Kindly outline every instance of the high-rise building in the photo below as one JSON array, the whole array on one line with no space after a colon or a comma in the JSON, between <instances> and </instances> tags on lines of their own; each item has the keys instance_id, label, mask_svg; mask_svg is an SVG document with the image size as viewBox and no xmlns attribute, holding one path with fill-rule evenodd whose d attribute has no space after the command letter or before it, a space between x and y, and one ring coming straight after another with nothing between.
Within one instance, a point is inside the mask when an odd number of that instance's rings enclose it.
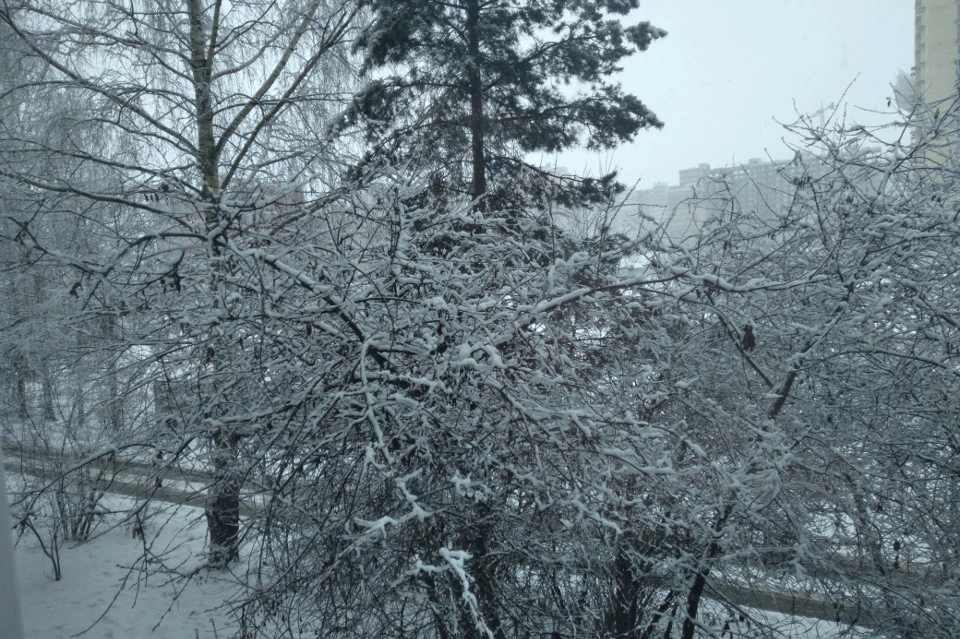
<instances>
[{"instance_id":1,"label":"high-rise building","mask_svg":"<svg viewBox=\"0 0 960 639\"><path fill-rule=\"evenodd\" d=\"M918 96L928 104L933 105L946 101L952 101L957 97L960 56L960 0L915 0L915 51L914 84Z\"/></svg>"},{"instance_id":2,"label":"high-rise building","mask_svg":"<svg viewBox=\"0 0 960 639\"><path fill-rule=\"evenodd\" d=\"M898 105L914 112L914 142L924 141L923 157L927 165L940 166L956 163L960 152L957 141L960 136L960 113L957 108L960 82L960 0L915 0L915 62L913 70L913 95L906 95L901 88L898 94Z\"/></svg>"}]
</instances>

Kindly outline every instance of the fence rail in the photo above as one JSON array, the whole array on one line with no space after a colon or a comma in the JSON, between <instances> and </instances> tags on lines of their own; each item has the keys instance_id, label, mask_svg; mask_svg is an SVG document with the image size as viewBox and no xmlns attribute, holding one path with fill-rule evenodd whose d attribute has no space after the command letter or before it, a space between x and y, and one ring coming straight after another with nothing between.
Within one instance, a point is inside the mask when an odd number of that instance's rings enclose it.
<instances>
[{"instance_id":1,"label":"fence rail","mask_svg":"<svg viewBox=\"0 0 960 639\"><path fill-rule=\"evenodd\" d=\"M4 442L4 464L8 473L20 473L53 482L86 464L107 464L106 480L102 486L103 491L146 500L152 500L201 508L205 506L207 489L212 479L211 474L179 468L169 461L153 464L106 454L99 459L57 454L42 450L30 450ZM813 595L733 583L713 577L709 580L705 594L708 598L735 606L791 616L811 618L869 629L880 629L884 622L874 611L862 606L853 607ZM263 510L263 497L270 492L248 485L247 496L241 502L241 517L255 516ZM651 578L648 585L667 588L667 584Z\"/></svg>"}]
</instances>

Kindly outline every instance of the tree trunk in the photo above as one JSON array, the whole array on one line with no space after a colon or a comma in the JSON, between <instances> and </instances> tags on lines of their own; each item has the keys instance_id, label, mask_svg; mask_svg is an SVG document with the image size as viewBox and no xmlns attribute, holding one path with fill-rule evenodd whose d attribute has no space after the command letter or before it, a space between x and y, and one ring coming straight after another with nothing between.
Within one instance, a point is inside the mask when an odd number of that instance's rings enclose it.
<instances>
[{"instance_id":1,"label":"tree trunk","mask_svg":"<svg viewBox=\"0 0 960 639\"><path fill-rule=\"evenodd\" d=\"M211 93L212 61L210 57L215 47L207 45L207 37L203 27L203 8L199 0L189 0L191 66L195 99L198 141L197 152L198 165L203 181L200 198L204 201L214 201L218 199L220 186L217 148L213 125L214 113ZM208 214L208 227L211 220Z\"/></svg>"},{"instance_id":2,"label":"tree trunk","mask_svg":"<svg viewBox=\"0 0 960 639\"><path fill-rule=\"evenodd\" d=\"M472 557L469 563L470 572L474 578L475 594L480 612L494 639L506 639L505 630L499 615L498 594L494 577L494 560L490 555L488 547L488 528L485 520L489 512L489 505L478 505L479 515L476 526L467 533L466 545ZM488 639L489 635L480 631L472 621L468 611L464 616L463 630L464 636L470 639Z\"/></svg>"},{"instance_id":3,"label":"tree trunk","mask_svg":"<svg viewBox=\"0 0 960 639\"><path fill-rule=\"evenodd\" d=\"M207 519L210 538L209 564L214 567L223 567L238 558L239 544L239 500L242 478L237 470L237 462L238 442L236 438L218 431L213 438L214 448L213 453L214 477L205 513Z\"/></svg>"},{"instance_id":4,"label":"tree trunk","mask_svg":"<svg viewBox=\"0 0 960 639\"><path fill-rule=\"evenodd\" d=\"M19 419L24 420L29 419L29 403L26 385L29 369L26 358L22 353L18 353L15 362L16 392L17 398L17 414Z\"/></svg>"},{"instance_id":5,"label":"tree trunk","mask_svg":"<svg viewBox=\"0 0 960 639\"><path fill-rule=\"evenodd\" d=\"M117 316L108 312L100 316L100 323L101 335L105 342L103 350L106 356L105 368L106 372L107 392L106 404L104 413L109 431L113 436L120 433L123 427L123 399L120 393L116 354L112 347L117 338L117 327L118 321Z\"/></svg>"},{"instance_id":6,"label":"tree trunk","mask_svg":"<svg viewBox=\"0 0 960 639\"><path fill-rule=\"evenodd\" d=\"M42 391L42 409L43 419L50 422L55 421L56 417L54 402L54 396L55 394L53 380L45 364L41 375Z\"/></svg>"},{"instance_id":7,"label":"tree trunk","mask_svg":"<svg viewBox=\"0 0 960 639\"><path fill-rule=\"evenodd\" d=\"M709 568L705 568L697 573L687 599L687 606L686 615L683 623L681 635L682 639L693 639L696 626L695 621L705 585Z\"/></svg>"},{"instance_id":8,"label":"tree trunk","mask_svg":"<svg viewBox=\"0 0 960 639\"><path fill-rule=\"evenodd\" d=\"M207 205L204 214L204 219L208 232L212 232L221 223L219 161L214 128L214 115L211 83L215 34L204 32L203 9L200 0L188 0L190 31L191 70L194 90L197 128L197 162L202 181L200 200ZM242 479L237 471L238 438L232 433L219 430L212 435L214 476L205 513L207 518L210 541L209 563L216 567L223 567L238 557L239 541L239 496ZM219 263L220 245L214 240L211 244L212 271L210 297L215 307L222 281L223 265ZM209 360L215 378L222 364L218 360L220 348Z\"/></svg>"},{"instance_id":9,"label":"tree trunk","mask_svg":"<svg viewBox=\"0 0 960 639\"><path fill-rule=\"evenodd\" d=\"M483 94L479 40L479 23L480 11L479 0L468 0L466 26L468 38L468 78L470 98L470 122L472 157L472 179L471 194L475 201L475 211L484 212L486 208L484 198L487 189L483 114Z\"/></svg>"},{"instance_id":10,"label":"tree trunk","mask_svg":"<svg viewBox=\"0 0 960 639\"><path fill-rule=\"evenodd\" d=\"M713 538L699 567L687 598L687 605L686 614L682 628L681 639L693 639L696 626L696 619L703 593L713 560L719 553L721 548L718 540L727 520L733 511L733 504L728 502L722 513L718 514L718 518L713 530Z\"/></svg>"},{"instance_id":11,"label":"tree trunk","mask_svg":"<svg viewBox=\"0 0 960 639\"><path fill-rule=\"evenodd\" d=\"M611 637L625 638L634 636L641 620L641 615L638 605L640 590L640 585L634 577L632 569L632 564L625 547L629 542L624 538L619 545L614 565L616 587L605 624L607 632Z\"/></svg>"}]
</instances>

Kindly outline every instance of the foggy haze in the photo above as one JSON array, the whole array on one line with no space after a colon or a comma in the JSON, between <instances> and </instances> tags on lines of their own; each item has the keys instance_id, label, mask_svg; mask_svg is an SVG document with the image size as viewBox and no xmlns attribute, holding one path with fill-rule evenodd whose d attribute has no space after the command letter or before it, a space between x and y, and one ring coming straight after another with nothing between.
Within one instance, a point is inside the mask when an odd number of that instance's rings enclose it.
<instances>
[{"instance_id":1,"label":"foggy haze","mask_svg":"<svg viewBox=\"0 0 960 639\"><path fill-rule=\"evenodd\" d=\"M752 157L780 159L788 155L781 140L786 133L777 122L792 123L798 113L808 114L831 104L846 107L847 119L867 124L891 121L887 101L899 70L909 73L913 64L913 2L909 0L725 0L717 3L694 0L648 0L634 16L667 30L669 35L629 61L622 76L624 87L645 102L665 123L664 129L641 131L634 143L600 154L576 151L543 160L576 172L596 173L619 167L622 181L630 185L640 179L639 188L649 188L655 182L677 183L677 170L706 162L718 167L745 162Z\"/></svg>"}]
</instances>

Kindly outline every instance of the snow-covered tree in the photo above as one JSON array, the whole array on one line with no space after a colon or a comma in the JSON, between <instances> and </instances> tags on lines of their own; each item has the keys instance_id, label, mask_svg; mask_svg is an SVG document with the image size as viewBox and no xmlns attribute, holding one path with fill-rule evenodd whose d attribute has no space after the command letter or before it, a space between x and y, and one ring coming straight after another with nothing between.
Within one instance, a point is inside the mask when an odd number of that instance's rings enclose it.
<instances>
[{"instance_id":1,"label":"snow-covered tree","mask_svg":"<svg viewBox=\"0 0 960 639\"><path fill-rule=\"evenodd\" d=\"M0 10L16 62L33 65L30 75L3 76L0 173L3 180L4 354L9 354L11 416L18 421L55 413L76 388L79 416L102 427L114 449L160 448L164 465L200 447L214 475L207 512L213 567L235 562L244 591L234 603L252 636L397 637L689 637L722 633L719 606L752 616L732 593L770 589L835 601L837 618L905 636L952 636L958 633L957 554L960 550L957 410L959 197L950 115L903 126L896 140L859 127L799 127L787 208L745 209L731 191L709 187L702 233L675 245L648 219L633 240L610 234L607 223L580 239L560 231L536 188L563 190L549 175L537 187L519 167L527 151L562 149L579 141L607 147L657 122L651 113L608 81L621 58L663 33L645 24L626 29L609 20L635 3L372 3L373 27L357 33L373 82L355 102L340 96L348 37L363 9L302 1L275 4L189 0L183 3L35 2ZM331 136L360 114L379 147L362 161L339 161ZM241 527L241 489L257 494ZM576 97L563 81L594 83ZM634 268L619 274L616 264L631 252ZM344 120L329 115L350 103Z\"/></svg>"},{"instance_id":2,"label":"snow-covered tree","mask_svg":"<svg viewBox=\"0 0 960 639\"><path fill-rule=\"evenodd\" d=\"M85 310L110 298L100 327L110 335L140 312L150 315L154 332L113 343L129 353L129 341L138 342L139 371L192 378L201 410L191 410L190 435L214 441L213 462L218 476L208 508L212 563L223 564L236 555L238 484L233 468L239 437L231 425L216 420L230 399L218 384L228 349L217 327L229 300L245 293L230 286L231 265L223 262L223 244L242 236L256 215L285 208L299 187L332 170L314 161L330 150L322 126L330 105L338 106L348 70L336 53L357 21L358 8L351 3L287 2L262 6L257 3L190 0L133 6L122 2L55 1L3 6L0 17L23 56L41 67L39 79L16 81L3 92L4 107L22 111L42 103L63 105L64 139L51 140L45 128L18 126L16 119L4 120L2 174L22 186L30 201L6 214L12 229L7 239L25 244L34 261L70 267L76 273L64 292L80 299ZM109 239L90 260L60 251L46 221L67 216ZM183 289L181 272L193 275L189 299L174 296ZM114 207L115 225L91 213L106 206ZM173 352L178 359L173 371L165 362ZM74 167L76 171L49 170L49 166ZM192 365L181 355L190 352Z\"/></svg>"},{"instance_id":3,"label":"snow-covered tree","mask_svg":"<svg viewBox=\"0 0 960 639\"><path fill-rule=\"evenodd\" d=\"M433 196L468 194L482 209L488 201L501 210L531 202L596 198L613 186L611 175L599 181L554 175L524 160L529 153L554 153L580 144L602 150L632 139L642 129L662 126L660 120L635 96L623 91L614 78L623 60L667 33L643 21L625 28L620 20L639 5L637 1L613 2L589 0L512 2L469 0L446 2L400 0L371 0L368 4L375 16L355 45L364 56L369 82L346 119L363 118L372 147L367 158L370 162L406 163L431 174Z\"/></svg>"},{"instance_id":4,"label":"snow-covered tree","mask_svg":"<svg viewBox=\"0 0 960 639\"><path fill-rule=\"evenodd\" d=\"M333 198L321 215L297 220L272 233L270 247L230 247L242 272L270 278L269 313L258 319L259 333L246 333L246 318L225 318L226 333L249 339L245 352L260 350L262 419L246 443L262 451L273 499L251 526L256 553L249 558L260 579L245 605L250 626L337 636L521 636L551 625L563 633L588 632L596 620L570 613L578 604L578 582L592 561L593 540L617 533L619 525L601 514L610 499L608 484L644 465L636 448L648 452L658 438L631 415L609 411L590 383L596 342L571 323L569 306L601 307L609 318L622 312L607 302L612 275L595 276L620 251L556 251L576 244L558 232L547 241L538 218L515 218L516 236L502 234L503 217L490 207L480 216L465 197L453 211L407 206L427 184L384 176L369 190ZM438 254L437 245L452 242L457 252Z\"/></svg>"},{"instance_id":5,"label":"snow-covered tree","mask_svg":"<svg viewBox=\"0 0 960 639\"><path fill-rule=\"evenodd\" d=\"M682 284L665 288L671 306L682 312L686 326L670 344L671 399L650 416L689 447L674 457L673 471L686 477L681 494L664 499L671 516L663 516L674 574L682 576L687 590L683 637L694 636L698 598L738 586L812 593L837 605L837 617L901 636L950 636L958 631L958 591L952 578L957 532L953 488L956 431L951 397L956 394L957 240L956 175L949 148L956 121L946 116L908 145L912 122L889 134L843 124L824 130L802 121L793 129L799 140L794 164L783 169L793 177L789 207L743 210L733 194L707 187L712 215L693 245L659 247L650 257L662 273L680 274ZM635 565L650 561L649 555L636 554Z\"/></svg>"}]
</instances>

